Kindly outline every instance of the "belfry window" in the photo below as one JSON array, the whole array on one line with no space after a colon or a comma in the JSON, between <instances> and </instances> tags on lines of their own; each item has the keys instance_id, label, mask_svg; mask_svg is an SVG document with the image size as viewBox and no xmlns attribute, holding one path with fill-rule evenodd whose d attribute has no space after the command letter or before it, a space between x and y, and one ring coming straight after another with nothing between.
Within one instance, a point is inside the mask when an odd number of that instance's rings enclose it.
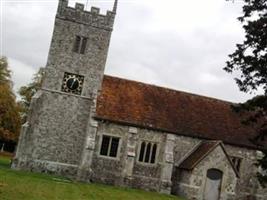
<instances>
[{"instance_id":1,"label":"belfry window","mask_svg":"<svg viewBox=\"0 0 267 200\"><path fill-rule=\"evenodd\" d=\"M80 44L81 40L81 37L80 36L76 36L76 37L73 50L74 52L79 53Z\"/></svg>"},{"instance_id":2,"label":"belfry window","mask_svg":"<svg viewBox=\"0 0 267 200\"><path fill-rule=\"evenodd\" d=\"M78 36L76 36L74 44L73 51L80 54L84 54L85 52L88 39L84 37Z\"/></svg>"},{"instance_id":3,"label":"belfry window","mask_svg":"<svg viewBox=\"0 0 267 200\"><path fill-rule=\"evenodd\" d=\"M139 153L139 157L138 161L140 162L149 163L153 163L151 164L155 163L156 157L157 148L157 144L154 144L150 142L142 142L141 145Z\"/></svg>"},{"instance_id":4,"label":"belfry window","mask_svg":"<svg viewBox=\"0 0 267 200\"><path fill-rule=\"evenodd\" d=\"M234 166L238 173L240 170L242 160L242 158L238 157L231 156L231 160Z\"/></svg>"},{"instance_id":5,"label":"belfry window","mask_svg":"<svg viewBox=\"0 0 267 200\"><path fill-rule=\"evenodd\" d=\"M117 137L110 136L104 135L103 134L101 147L100 151L100 155L112 157L117 157L119 142L120 139Z\"/></svg>"}]
</instances>

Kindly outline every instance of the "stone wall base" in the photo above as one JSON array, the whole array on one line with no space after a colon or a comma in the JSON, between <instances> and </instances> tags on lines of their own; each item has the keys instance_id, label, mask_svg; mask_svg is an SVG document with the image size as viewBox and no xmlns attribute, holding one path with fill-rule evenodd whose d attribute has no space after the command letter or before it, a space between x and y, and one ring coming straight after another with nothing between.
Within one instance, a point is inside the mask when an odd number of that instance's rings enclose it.
<instances>
[{"instance_id":1,"label":"stone wall base","mask_svg":"<svg viewBox=\"0 0 267 200\"><path fill-rule=\"evenodd\" d=\"M43 173L64 177L83 182L94 182L101 183L118 186L125 187L148 190L149 191L159 192L167 194L170 194L171 186L171 182L163 182L159 179L135 176L129 177L122 177L114 176L114 174L110 174L110 177L106 176L104 178L102 174L98 175L94 174L91 170L87 169L82 169L77 165L55 162L43 160L39 160L35 159L36 160L19 159L15 158L12 163L11 168L15 170L21 170L34 172Z\"/></svg>"},{"instance_id":2,"label":"stone wall base","mask_svg":"<svg viewBox=\"0 0 267 200\"><path fill-rule=\"evenodd\" d=\"M171 194L172 182L170 181L161 181L160 192L160 193L167 194Z\"/></svg>"},{"instance_id":3,"label":"stone wall base","mask_svg":"<svg viewBox=\"0 0 267 200\"><path fill-rule=\"evenodd\" d=\"M12 163L11 168L17 170L22 170L35 172L44 173L60 176L66 177L68 178L75 179L77 176L78 167L79 166L70 164L54 162L42 160L30 160L14 159Z\"/></svg>"}]
</instances>

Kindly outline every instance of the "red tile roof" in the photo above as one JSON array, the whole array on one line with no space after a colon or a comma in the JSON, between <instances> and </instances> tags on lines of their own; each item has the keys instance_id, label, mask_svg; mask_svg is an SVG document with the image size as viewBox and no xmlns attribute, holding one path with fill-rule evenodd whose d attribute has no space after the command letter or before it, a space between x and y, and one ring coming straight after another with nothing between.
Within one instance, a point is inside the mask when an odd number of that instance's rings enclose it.
<instances>
[{"instance_id":1,"label":"red tile roof","mask_svg":"<svg viewBox=\"0 0 267 200\"><path fill-rule=\"evenodd\" d=\"M211 98L174 90L129 80L108 76L104 76L101 92L97 100L97 107L96 118L107 120L118 123L146 128L193 137L215 140L221 140L226 143L246 147L257 148L248 140L256 136L255 130L242 124L239 114L233 111L230 102L223 101Z\"/></svg>"}]
</instances>

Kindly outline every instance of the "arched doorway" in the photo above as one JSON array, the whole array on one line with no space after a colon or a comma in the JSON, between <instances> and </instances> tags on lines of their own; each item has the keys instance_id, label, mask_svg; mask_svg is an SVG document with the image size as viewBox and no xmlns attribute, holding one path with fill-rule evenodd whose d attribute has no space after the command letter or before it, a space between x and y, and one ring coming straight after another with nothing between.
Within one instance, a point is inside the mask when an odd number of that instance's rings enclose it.
<instances>
[{"instance_id":1,"label":"arched doorway","mask_svg":"<svg viewBox=\"0 0 267 200\"><path fill-rule=\"evenodd\" d=\"M221 188L221 184L223 175L222 171L221 171L217 169L209 169L208 171L207 169L207 174L205 186L204 195L204 200L219 200Z\"/></svg>"}]
</instances>

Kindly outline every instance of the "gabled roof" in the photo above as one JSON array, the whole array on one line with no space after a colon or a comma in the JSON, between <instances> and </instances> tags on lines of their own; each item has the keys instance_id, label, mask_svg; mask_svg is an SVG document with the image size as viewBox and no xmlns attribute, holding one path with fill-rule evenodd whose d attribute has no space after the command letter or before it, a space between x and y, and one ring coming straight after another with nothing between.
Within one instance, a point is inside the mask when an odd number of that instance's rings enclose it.
<instances>
[{"instance_id":1,"label":"gabled roof","mask_svg":"<svg viewBox=\"0 0 267 200\"><path fill-rule=\"evenodd\" d=\"M184 169L191 170L200 162L212 151L218 146L220 142L218 141L203 141L195 148L193 150L182 162L179 166L179 168Z\"/></svg>"},{"instance_id":2,"label":"gabled roof","mask_svg":"<svg viewBox=\"0 0 267 200\"><path fill-rule=\"evenodd\" d=\"M256 132L251 128L242 124L239 114L233 111L231 107L232 103L216 99L174 90L138 82L109 76L104 76L101 92L97 100L97 105L96 118L110 121L122 124L136 126L151 129L187 136L213 140L222 140L224 143L252 148L256 148L249 139L256 137Z\"/></svg>"},{"instance_id":3,"label":"gabled roof","mask_svg":"<svg viewBox=\"0 0 267 200\"><path fill-rule=\"evenodd\" d=\"M221 147L229 163L233 169L237 177L239 177L239 174L233 164L224 147L223 143L220 141L202 141L189 155L185 158L179 166L180 169L191 170L192 170L207 156L218 146L222 146Z\"/></svg>"}]
</instances>

